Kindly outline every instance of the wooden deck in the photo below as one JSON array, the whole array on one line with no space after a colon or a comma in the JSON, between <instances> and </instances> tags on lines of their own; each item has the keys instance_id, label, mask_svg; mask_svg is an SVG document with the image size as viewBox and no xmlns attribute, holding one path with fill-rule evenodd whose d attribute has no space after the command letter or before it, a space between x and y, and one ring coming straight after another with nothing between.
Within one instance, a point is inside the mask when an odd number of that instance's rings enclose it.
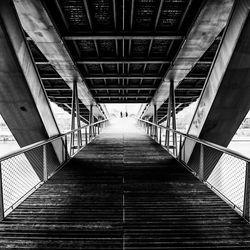
<instances>
[{"instance_id":1,"label":"wooden deck","mask_svg":"<svg viewBox=\"0 0 250 250\"><path fill-rule=\"evenodd\" d=\"M51 249L55 250L70 249L208 249L214 248L225 249L250 249L250 226L225 203L172 158L166 151L147 136L141 133L103 133L84 149L66 166L27 199L0 224L0 249Z\"/></svg>"}]
</instances>

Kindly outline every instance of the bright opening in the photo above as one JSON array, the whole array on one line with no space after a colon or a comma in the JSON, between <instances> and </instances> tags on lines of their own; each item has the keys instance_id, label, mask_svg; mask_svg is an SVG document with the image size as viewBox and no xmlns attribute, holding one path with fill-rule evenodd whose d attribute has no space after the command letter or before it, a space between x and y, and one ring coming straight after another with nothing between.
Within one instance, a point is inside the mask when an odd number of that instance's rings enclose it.
<instances>
[{"instance_id":1,"label":"bright opening","mask_svg":"<svg viewBox=\"0 0 250 250\"><path fill-rule=\"evenodd\" d=\"M110 127L105 130L106 133L136 133L140 132L140 130L136 125L136 121L135 117L139 116L140 111L146 106L143 104L124 104L120 103L118 104L105 104L107 110L109 114L110 122Z\"/></svg>"}]
</instances>

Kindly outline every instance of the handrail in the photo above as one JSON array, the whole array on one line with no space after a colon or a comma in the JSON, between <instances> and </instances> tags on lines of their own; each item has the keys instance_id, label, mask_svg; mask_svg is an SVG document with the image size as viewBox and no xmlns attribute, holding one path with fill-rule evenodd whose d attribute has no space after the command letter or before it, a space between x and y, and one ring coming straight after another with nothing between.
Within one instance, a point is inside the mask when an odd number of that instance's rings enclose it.
<instances>
[{"instance_id":1,"label":"handrail","mask_svg":"<svg viewBox=\"0 0 250 250\"><path fill-rule=\"evenodd\" d=\"M48 143L50 143L56 140L64 137L69 134L82 130L82 129L97 125L105 122L109 120L107 119L106 119L94 123L85 125L79 128L74 129L62 134L50 137L49 139L43 140L29 145L16 150L1 157L0 158L0 162L16 156L20 154L24 153L30 150L44 145Z\"/></svg>"},{"instance_id":2,"label":"handrail","mask_svg":"<svg viewBox=\"0 0 250 250\"><path fill-rule=\"evenodd\" d=\"M176 133L189 139L196 142L200 143L204 145L220 151L222 152L238 158L249 163L250 163L250 159L236 151L227 148L222 146L199 138L192 135L189 135L176 130L165 127L161 125L156 124L151 122L137 117L137 119L141 121L157 127L160 128L168 130L168 131Z\"/></svg>"},{"instance_id":3,"label":"handrail","mask_svg":"<svg viewBox=\"0 0 250 250\"><path fill-rule=\"evenodd\" d=\"M247 157L238 152L216 144L176 130L160 125L154 123L137 117L137 119L141 125L145 128L147 133L162 146L162 130L166 132L164 145L168 152L197 177L201 181L211 189L215 191L218 195L228 203L245 219L250 223L250 199L249 195L250 191L250 158ZM191 141L198 144L194 155L191 153L187 141ZM217 171L228 171L221 175L216 175ZM213 149L212 151L205 150L205 147ZM171 133L173 138L170 144ZM177 136L179 137L179 141L177 143Z\"/></svg>"},{"instance_id":4,"label":"handrail","mask_svg":"<svg viewBox=\"0 0 250 250\"><path fill-rule=\"evenodd\" d=\"M0 158L0 220L4 220L5 216L24 200L27 196L50 178L82 149L96 137L109 119L105 119L66 132L52 137L48 139L37 142L14 151ZM59 150L56 152L56 157L53 157L49 145L57 140L57 146ZM81 136L85 134L84 138Z\"/></svg>"}]
</instances>

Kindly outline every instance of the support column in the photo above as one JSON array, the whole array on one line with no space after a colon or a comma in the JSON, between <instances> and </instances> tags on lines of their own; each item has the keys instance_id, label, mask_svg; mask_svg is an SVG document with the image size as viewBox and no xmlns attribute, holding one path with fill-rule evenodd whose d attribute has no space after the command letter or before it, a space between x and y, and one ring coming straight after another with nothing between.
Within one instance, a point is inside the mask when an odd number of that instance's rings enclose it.
<instances>
[{"instance_id":1,"label":"support column","mask_svg":"<svg viewBox=\"0 0 250 250\"><path fill-rule=\"evenodd\" d=\"M175 97L174 82L172 79L170 82L170 95L172 111L172 129L175 130L176 130L176 112ZM177 137L176 133L173 132L172 134L173 138L173 151L174 155L177 155Z\"/></svg>"},{"instance_id":2,"label":"support column","mask_svg":"<svg viewBox=\"0 0 250 250\"><path fill-rule=\"evenodd\" d=\"M80 115L79 102L78 89L77 82L75 82L75 87L73 88L75 88L76 104L76 112L77 124L77 128L79 129L81 126L80 119ZM77 132L78 142L78 147L81 147L82 145L82 137L81 130L77 130L79 131Z\"/></svg>"},{"instance_id":3,"label":"support column","mask_svg":"<svg viewBox=\"0 0 250 250\"><path fill-rule=\"evenodd\" d=\"M2 172L1 161L0 163L0 221L4 219L4 206L3 193L2 178Z\"/></svg>"},{"instance_id":4,"label":"support column","mask_svg":"<svg viewBox=\"0 0 250 250\"><path fill-rule=\"evenodd\" d=\"M250 103L249 99L250 93L250 52L249 48L250 40L250 0L241 0L236 2L232 13L224 32L217 55L209 74L203 91L196 108L188 133L189 134L225 147L227 147L248 112L250 108ZM185 162L192 165L199 157L199 146L189 140L185 140ZM213 156L213 162L209 164L209 169L206 169L204 179L208 179L221 156L221 152L207 148L204 153Z\"/></svg>"},{"instance_id":5,"label":"support column","mask_svg":"<svg viewBox=\"0 0 250 250\"><path fill-rule=\"evenodd\" d=\"M12 0L0 0L0 60L0 113L5 121L20 147L23 147L42 140L45 140L60 133L40 78L32 56L28 47L26 39ZM49 155L48 156L54 165L58 165L58 161L62 162L62 154L63 142L59 140L50 144L47 149ZM41 149L35 162L29 151L25 154L40 179L43 180L43 175L41 170L37 165L37 160L42 162L43 155Z\"/></svg>"},{"instance_id":6,"label":"support column","mask_svg":"<svg viewBox=\"0 0 250 250\"><path fill-rule=\"evenodd\" d=\"M91 103L89 111L89 124L92 124L93 122L93 106ZM89 140L92 138L93 134L93 128L91 125L89 128Z\"/></svg>"},{"instance_id":7,"label":"support column","mask_svg":"<svg viewBox=\"0 0 250 250\"><path fill-rule=\"evenodd\" d=\"M74 81L73 84L72 98L71 109L71 130L77 129L80 128L80 118L79 105L78 94L77 85L77 81ZM72 149L74 149L75 145L75 134L78 134L77 135L77 145L78 151L82 145L82 142L81 131L78 130L76 133L75 132L71 134L71 147L70 145L71 155L72 153Z\"/></svg>"},{"instance_id":8,"label":"support column","mask_svg":"<svg viewBox=\"0 0 250 250\"><path fill-rule=\"evenodd\" d=\"M156 104L154 104L154 109L153 118L153 122L154 124L158 124L158 121L157 108ZM153 137L157 142L158 137L158 133L157 135L158 131L156 125L153 129Z\"/></svg>"},{"instance_id":9,"label":"support column","mask_svg":"<svg viewBox=\"0 0 250 250\"><path fill-rule=\"evenodd\" d=\"M243 213L243 217L247 220L249 221L250 215L250 171L249 166L250 168L250 163L247 162L246 164L245 179L245 183L244 196Z\"/></svg>"},{"instance_id":10,"label":"support column","mask_svg":"<svg viewBox=\"0 0 250 250\"><path fill-rule=\"evenodd\" d=\"M170 81L169 92L168 108L167 121L167 128L171 128L174 130L176 130L176 113L175 96L174 85L174 81L172 80ZM172 134L172 138L173 140L172 144L173 150L173 152L176 156L177 150L177 138L176 133L172 132L172 133L168 131L167 129L166 131L165 146L167 146L168 151L170 148L170 135Z\"/></svg>"}]
</instances>

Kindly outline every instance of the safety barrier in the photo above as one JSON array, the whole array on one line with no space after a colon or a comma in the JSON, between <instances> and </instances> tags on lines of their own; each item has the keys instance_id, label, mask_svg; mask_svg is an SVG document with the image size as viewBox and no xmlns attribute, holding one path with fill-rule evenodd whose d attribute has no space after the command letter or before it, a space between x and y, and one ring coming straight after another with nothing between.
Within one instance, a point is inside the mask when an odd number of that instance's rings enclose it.
<instances>
[{"instance_id":1,"label":"safety barrier","mask_svg":"<svg viewBox=\"0 0 250 250\"><path fill-rule=\"evenodd\" d=\"M250 192L250 159L237 152L221 146L175 130L144 120L138 119L139 124L143 127L148 135L149 135L160 144L181 163L187 167L190 171L223 199L229 204L241 215L249 222Z\"/></svg>"},{"instance_id":2,"label":"safety barrier","mask_svg":"<svg viewBox=\"0 0 250 250\"><path fill-rule=\"evenodd\" d=\"M17 206L28 196L52 176L87 144L93 140L100 132L103 127L107 124L108 120L104 120L75 129L61 135L53 137L47 140L41 141L22 148L12 153L0 158L0 219L2 219Z\"/></svg>"}]
</instances>

